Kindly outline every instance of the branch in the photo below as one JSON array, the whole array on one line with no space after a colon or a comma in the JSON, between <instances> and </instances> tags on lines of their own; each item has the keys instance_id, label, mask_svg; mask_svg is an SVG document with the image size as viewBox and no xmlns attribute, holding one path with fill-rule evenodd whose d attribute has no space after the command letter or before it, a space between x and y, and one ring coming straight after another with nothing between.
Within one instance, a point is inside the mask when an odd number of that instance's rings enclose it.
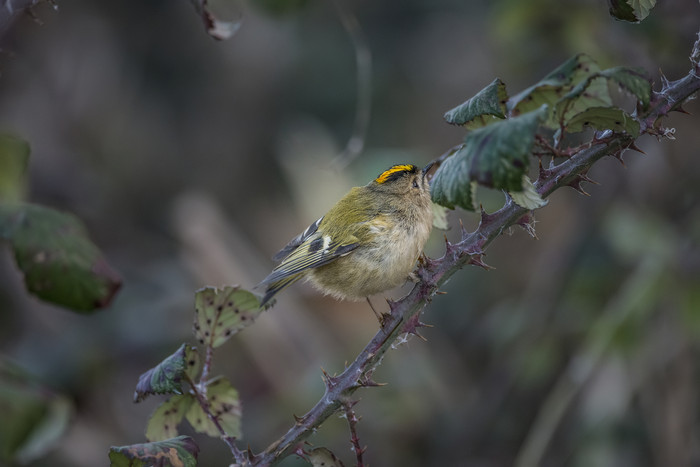
<instances>
[{"instance_id":1,"label":"branch","mask_svg":"<svg viewBox=\"0 0 700 467\"><path fill-rule=\"evenodd\" d=\"M524 224L529 221L528 211L514 203L508 196L505 205L494 214L481 213L481 222L474 232L469 233L462 229L462 239L457 243L446 242L446 251L443 257L435 260L422 259L416 273L419 281L407 296L397 302L388 301L392 312L385 319L382 327L350 366L338 376L325 375L324 380L326 387L325 393L318 403L305 415L297 420L295 424L287 433L250 461L250 466L267 466L293 453L296 447L311 434L330 416L350 401L353 394L358 388L378 385L372 379L372 375L384 354L399 336L406 333L417 334L417 329L424 325L419 320L421 312L443 284L460 269L469 264L485 267L481 259L485 248L507 228L518 223ZM590 180L586 175L591 166L606 155L619 158L626 149L635 149L635 139L628 135L605 132L594 139L589 148L580 151L561 163L540 170L540 175L535 184L537 190L544 198L566 185L581 191L580 183ZM668 135L668 131L659 126L659 120L673 110L683 111L681 105L700 89L700 35L691 55L693 67L687 76L677 81L669 82L664 78L663 88L654 94L648 109L637 111L642 133L659 136Z\"/></svg>"},{"instance_id":2,"label":"branch","mask_svg":"<svg viewBox=\"0 0 700 467\"><path fill-rule=\"evenodd\" d=\"M42 0L0 0L0 36L4 35L13 23L25 10L38 4Z\"/></svg>"}]
</instances>

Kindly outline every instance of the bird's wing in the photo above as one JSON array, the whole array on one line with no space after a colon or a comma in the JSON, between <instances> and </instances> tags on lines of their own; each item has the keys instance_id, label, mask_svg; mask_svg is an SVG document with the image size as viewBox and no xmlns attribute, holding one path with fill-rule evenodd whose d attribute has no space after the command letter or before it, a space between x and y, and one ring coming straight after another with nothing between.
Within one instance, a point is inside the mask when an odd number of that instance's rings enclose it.
<instances>
[{"instance_id":1,"label":"bird's wing","mask_svg":"<svg viewBox=\"0 0 700 467\"><path fill-rule=\"evenodd\" d=\"M297 246L290 248L291 253L283 259L281 263L275 267L269 276L264 279L261 283L267 285L279 282L296 275L306 270L319 267L349 253L359 246L358 239L354 236L348 236L344 242L336 242L328 235L323 235L317 232L314 232ZM289 244L292 245L300 237L298 237ZM281 251L286 251L286 247Z\"/></svg>"},{"instance_id":2,"label":"bird's wing","mask_svg":"<svg viewBox=\"0 0 700 467\"><path fill-rule=\"evenodd\" d=\"M317 231L318 228L324 217L320 217L317 221L313 223L304 231L292 240L272 258L275 261L280 261L288 256L293 251L297 248L306 240Z\"/></svg>"}]
</instances>

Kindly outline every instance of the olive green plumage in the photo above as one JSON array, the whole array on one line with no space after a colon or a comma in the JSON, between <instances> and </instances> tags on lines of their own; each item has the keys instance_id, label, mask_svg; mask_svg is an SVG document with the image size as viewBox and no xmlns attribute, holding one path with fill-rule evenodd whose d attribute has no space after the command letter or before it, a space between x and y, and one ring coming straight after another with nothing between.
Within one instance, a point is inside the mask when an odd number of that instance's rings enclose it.
<instances>
[{"instance_id":1,"label":"olive green plumage","mask_svg":"<svg viewBox=\"0 0 700 467\"><path fill-rule=\"evenodd\" d=\"M421 170L413 165L394 165L365 186L353 188L323 216L281 250L274 258L280 262L260 285L265 287L262 307L278 292L301 278L306 279L322 292L340 299L358 300L395 287L404 282L412 270L430 233L432 225L432 212L428 180L425 175L430 166Z\"/></svg>"}]
</instances>

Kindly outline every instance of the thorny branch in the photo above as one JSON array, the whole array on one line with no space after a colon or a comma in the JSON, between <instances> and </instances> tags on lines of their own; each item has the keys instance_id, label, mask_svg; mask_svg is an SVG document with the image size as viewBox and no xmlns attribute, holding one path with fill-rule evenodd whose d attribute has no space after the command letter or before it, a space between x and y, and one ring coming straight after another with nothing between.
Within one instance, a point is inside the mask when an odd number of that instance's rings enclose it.
<instances>
[{"instance_id":1,"label":"thorny branch","mask_svg":"<svg viewBox=\"0 0 700 467\"><path fill-rule=\"evenodd\" d=\"M517 205L508 197L504 206L492 215L482 211L480 224L474 232L469 233L462 229L462 239L456 243L447 242L444 257L437 259L422 259L416 273L419 281L407 296L396 302L389 301L391 313L386 316L382 327L349 367L337 376L325 376L326 392L316 405L304 416L296 419L294 426L284 435L258 455L249 455L245 465L258 467L267 466L294 453L297 446L301 443L330 416L343 408L357 389L377 385L372 378L373 373L385 353L401 334L416 334L419 327L423 326L419 319L425 306L451 276L464 266L470 264L486 267L481 258L486 247L506 229L515 224L527 227L531 219L527 210ZM580 151L558 164L552 164L547 168L541 168L539 177L535 183L537 190L544 198L565 185L582 192L581 183L590 180L586 175L591 166L606 155L619 158L626 149L635 149L635 139L628 135L605 132L594 139L589 147ZM640 109L638 113L642 134L651 134L660 137L669 135L669 130L660 126L660 119L673 110L683 111L682 104L700 90L700 33L690 57L693 67L687 76L672 83L663 78L663 88L654 94L647 110ZM443 159L456 149L454 148L438 159Z\"/></svg>"}]
</instances>

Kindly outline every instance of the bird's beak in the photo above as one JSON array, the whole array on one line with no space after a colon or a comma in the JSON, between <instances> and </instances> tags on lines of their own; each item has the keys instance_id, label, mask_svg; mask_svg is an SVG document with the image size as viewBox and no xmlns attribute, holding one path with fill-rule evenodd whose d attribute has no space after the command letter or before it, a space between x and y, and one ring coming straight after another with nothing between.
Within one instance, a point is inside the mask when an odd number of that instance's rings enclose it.
<instances>
[{"instance_id":1,"label":"bird's beak","mask_svg":"<svg viewBox=\"0 0 700 467\"><path fill-rule=\"evenodd\" d=\"M424 179L425 177L429 171L433 166L435 164L434 160L433 162L431 162L422 169L422 175Z\"/></svg>"}]
</instances>

